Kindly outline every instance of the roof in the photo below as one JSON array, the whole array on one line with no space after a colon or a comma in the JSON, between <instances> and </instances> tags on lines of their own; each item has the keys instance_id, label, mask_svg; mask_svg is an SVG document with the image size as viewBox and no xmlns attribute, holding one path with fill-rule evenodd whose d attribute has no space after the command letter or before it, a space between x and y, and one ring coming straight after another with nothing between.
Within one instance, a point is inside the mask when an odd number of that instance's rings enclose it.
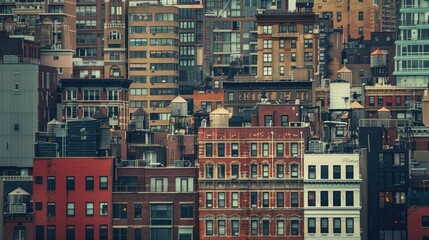
<instances>
[{"instance_id":1,"label":"roof","mask_svg":"<svg viewBox=\"0 0 429 240\"><path fill-rule=\"evenodd\" d=\"M133 113L131 114L134 116L145 116L146 114L146 112L142 109L144 108L139 108Z\"/></svg>"},{"instance_id":2,"label":"roof","mask_svg":"<svg viewBox=\"0 0 429 240\"><path fill-rule=\"evenodd\" d=\"M379 109L378 108L377 112L390 112L390 110L384 107L383 107Z\"/></svg>"},{"instance_id":3,"label":"roof","mask_svg":"<svg viewBox=\"0 0 429 240\"><path fill-rule=\"evenodd\" d=\"M215 110L210 113L210 115L215 114L226 114L230 115L230 113L227 109L223 108L219 108Z\"/></svg>"},{"instance_id":4,"label":"roof","mask_svg":"<svg viewBox=\"0 0 429 240\"><path fill-rule=\"evenodd\" d=\"M356 101L355 101L351 103L350 106L351 109L363 109L364 108L361 104Z\"/></svg>"},{"instance_id":5,"label":"roof","mask_svg":"<svg viewBox=\"0 0 429 240\"><path fill-rule=\"evenodd\" d=\"M187 103L187 102L184 98L179 95L180 96L178 96L174 99L170 102L172 103Z\"/></svg>"},{"instance_id":6,"label":"roof","mask_svg":"<svg viewBox=\"0 0 429 240\"><path fill-rule=\"evenodd\" d=\"M372 51L371 55L384 55L383 51L382 51L378 48L373 52Z\"/></svg>"},{"instance_id":7,"label":"roof","mask_svg":"<svg viewBox=\"0 0 429 240\"><path fill-rule=\"evenodd\" d=\"M8 194L9 195L30 195L30 194L20 187L17 188Z\"/></svg>"},{"instance_id":8,"label":"roof","mask_svg":"<svg viewBox=\"0 0 429 240\"><path fill-rule=\"evenodd\" d=\"M337 73L351 73L351 71L347 68L344 66L344 67L337 71Z\"/></svg>"}]
</instances>

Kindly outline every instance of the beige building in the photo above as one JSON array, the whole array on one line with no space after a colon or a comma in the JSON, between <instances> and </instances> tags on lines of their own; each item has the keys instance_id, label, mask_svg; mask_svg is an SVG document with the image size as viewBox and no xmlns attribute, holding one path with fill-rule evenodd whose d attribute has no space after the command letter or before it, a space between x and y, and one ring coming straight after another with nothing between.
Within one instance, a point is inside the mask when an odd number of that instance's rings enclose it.
<instances>
[{"instance_id":1,"label":"beige building","mask_svg":"<svg viewBox=\"0 0 429 240\"><path fill-rule=\"evenodd\" d=\"M171 111L169 107L170 102L175 98L178 93L178 47L179 37L178 33L179 23L178 19L179 15L179 9L173 6L151 5L140 5L139 2L129 1L128 27L129 31L128 36L128 50L127 54L128 62L128 78L132 80L129 97L130 103L130 112L132 113L139 108L143 108L147 113L149 117L149 128L153 130L164 130L168 128Z\"/></svg>"}]
</instances>

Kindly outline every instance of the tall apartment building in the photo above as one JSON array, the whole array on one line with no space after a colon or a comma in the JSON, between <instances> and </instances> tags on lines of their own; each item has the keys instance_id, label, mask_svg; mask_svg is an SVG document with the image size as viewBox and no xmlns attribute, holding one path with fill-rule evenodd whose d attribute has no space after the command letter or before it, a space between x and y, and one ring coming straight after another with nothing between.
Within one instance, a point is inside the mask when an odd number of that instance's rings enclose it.
<instances>
[{"instance_id":1,"label":"tall apartment building","mask_svg":"<svg viewBox=\"0 0 429 240\"><path fill-rule=\"evenodd\" d=\"M266 10L256 16L258 27L258 64L257 78L260 80L269 81L289 80L294 81L308 81L314 78L314 73L318 71L319 24L317 15L310 12L287 12L279 10Z\"/></svg>"},{"instance_id":2,"label":"tall apartment building","mask_svg":"<svg viewBox=\"0 0 429 240\"><path fill-rule=\"evenodd\" d=\"M426 87L429 82L429 61L426 56L429 47L426 42L429 38L429 28L427 25L429 9L429 3L426 1L416 1L400 1L401 3L399 11L399 19L398 38L395 43L396 45L395 70L396 82L398 86L405 87Z\"/></svg>"},{"instance_id":3,"label":"tall apartment building","mask_svg":"<svg viewBox=\"0 0 429 240\"><path fill-rule=\"evenodd\" d=\"M305 154L304 161L304 223L305 221L304 233L305 239L330 239L334 238L349 239L361 239L360 230L360 212L361 208L360 187L361 182L359 164L359 154L346 154L334 153L332 154Z\"/></svg>"},{"instance_id":4,"label":"tall apartment building","mask_svg":"<svg viewBox=\"0 0 429 240\"><path fill-rule=\"evenodd\" d=\"M199 127L199 180L199 213L200 239L239 239L256 238L267 239L276 238L303 239L303 157L304 141L309 133L306 127L269 127L261 125L243 128L237 127L228 127L229 112L222 108L218 108L210 114L211 123L210 127ZM274 122L280 121L280 116L276 115Z\"/></svg>"},{"instance_id":5,"label":"tall apartment building","mask_svg":"<svg viewBox=\"0 0 429 240\"><path fill-rule=\"evenodd\" d=\"M178 20L179 14L179 9L173 6L153 5L142 5L137 1L129 1L129 20L128 47L128 76L133 82L130 87L130 112L132 113L139 108L143 108L149 114L149 127L153 130L165 130L168 128L171 111L169 107L170 102L175 98L178 93L179 59L178 60L179 24Z\"/></svg>"}]
</instances>

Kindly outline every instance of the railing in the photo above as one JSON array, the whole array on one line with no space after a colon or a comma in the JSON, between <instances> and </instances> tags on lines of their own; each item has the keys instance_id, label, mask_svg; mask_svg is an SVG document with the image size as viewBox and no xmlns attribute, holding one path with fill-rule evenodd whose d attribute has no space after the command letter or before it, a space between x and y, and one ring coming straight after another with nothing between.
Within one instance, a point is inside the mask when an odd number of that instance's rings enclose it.
<instances>
[{"instance_id":1,"label":"railing","mask_svg":"<svg viewBox=\"0 0 429 240\"><path fill-rule=\"evenodd\" d=\"M11 203L9 206L9 213L26 213L26 204L24 203L15 204Z\"/></svg>"},{"instance_id":2,"label":"railing","mask_svg":"<svg viewBox=\"0 0 429 240\"><path fill-rule=\"evenodd\" d=\"M146 186L144 185L113 185L113 192L146 192Z\"/></svg>"},{"instance_id":3,"label":"railing","mask_svg":"<svg viewBox=\"0 0 429 240\"><path fill-rule=\"evenodd\" d=\"M359 126L362 127L381 127L382 125L385 127L405 127L410 126L410 121L405 119L360 119L359 122Z\"/></svg>"},{"instance_id":4,"label":"railing","mask_svg":"<svg viewBox=\"0 0 429 240\"><path fill-rule=\"evenodd\" d=\"M244 179L240 178L235 180L224 180L202 179L198 179L199 189L225 188L223 189L274 189L295 188L299 188L303 187L303 180L298 178L296 179L256 179L250 178Z\"/></svg>"},{"instance_id":5,"label":"railing","mask_svg":"<svg viewBox=\"0 0 429 240\"><path fill-rule=\"evenodd\" d=\"M0 178L4 181L33 181L33 176L1 176Z\"/></svg>"}]
</instances>

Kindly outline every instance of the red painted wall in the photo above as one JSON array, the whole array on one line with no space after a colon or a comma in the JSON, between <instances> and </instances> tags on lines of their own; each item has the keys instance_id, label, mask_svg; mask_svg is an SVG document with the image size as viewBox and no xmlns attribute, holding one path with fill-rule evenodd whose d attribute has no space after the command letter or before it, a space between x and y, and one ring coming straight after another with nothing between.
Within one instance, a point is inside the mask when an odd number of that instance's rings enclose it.
<instances>
[{"instance_id":1,"label":"red painted wall","mask_svg":"<svg viewBox=\"0 0 429 240\"><path fill-rule=\"evenodd\" d=\"M111 216L112 212L111 208L112 190L112 166L113 160L110 158L92 158L87 157L75 158L35 158L33 162L34 175L33 186L34 195L33 199L35 204L42 201L43 206L43 210L36 210L34 205L34 225L45 225L45 238L46 236L46 225L55 225L56 231L56 239L66 239L66 225L75 225L75 239L85 239L85 229L86 225L94 225L94 239L99 239L99 225L107 225L110 232L111 226ZM56 202L56 217L47 217L47 202ZM47 176L55 176L56 180L56 191L47 191ZM108 176L108 190L99 190L99 176ZM67 191L66 184L66 176L75 176L75 190L71 190ZM94 190L85 190L85 180L86 176L94 176ZM75 202L75 216L66 216L66 210L67 202ZM94 216L86 216L86 202L94 202ZM100 202L108 202L108 212L107 216L100 216ZM39 176L43 177L43 184L36 184L36 178ZM109 232L109 239L113 238Z\"/></svg>"},{"instance_id":2,"label":"red painted wall","mask_svg":"<svg viewBox=\"0 0 429 240\"><path fill-rule=\"evenodd\" d=\"M407 212L408 222L408 239L412 240L413 239L421 239L425 236L429 237L429 227L422 227L422 216L429 216L429 206L412 206L410 207L409 207Z\"/></svg>"}]
</instances>

